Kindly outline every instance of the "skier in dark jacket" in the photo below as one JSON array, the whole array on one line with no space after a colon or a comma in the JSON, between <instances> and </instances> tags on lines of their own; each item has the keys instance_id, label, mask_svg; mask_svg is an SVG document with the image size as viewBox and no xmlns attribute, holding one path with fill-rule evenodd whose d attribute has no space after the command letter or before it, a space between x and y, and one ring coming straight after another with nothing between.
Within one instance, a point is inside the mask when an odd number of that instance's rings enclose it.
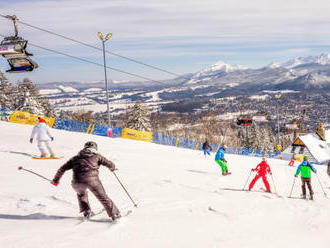
<instances>
[{"instance_id":1,"label":"skier in dark jacket","mask_svg":"<svg viewBox=\"0 0 330 248\"><path fill-rule=\"evenodd\" d=\"M207 140L203 143L203 144L202 148L204 153L205 158L207 153L209 155L210 155L210 151L212 151L212 148L209 144Z\"/></svg>"},{"instance_id":2,"label":"skier in dark jacket","mask_svg":"<svg viewBox=\"0 0 330 248\"><path fill-rule=\"evenodd\" d=\"M308 162L308 157L306 156L304 156L304 160L298 167L295 176L296 178L301 172L302 188L302 196L305 200L306 198L306 184L307 184L310 194L310 199L313 200L313 195L314 193L312 189L311 182L311 169L315 174L316 172L316 170L312 164Z\"/></svg>"},{"instance_id":3,"label":"skier in dark jacket","mask_svg":"<svg viewBox=\"0 0 330 248\"><path fill-rule=\"evenodd\" d=\"M98 170L101 164L107 167L112 171L116 170L114 163L108 160L104 157L97 153L97 145L94 141L90 141L84 144L84 149L82 150L75 156L68 161L61 167L58 170L52 182L56 186L57 186L61 178L66 171L72 169L73 171L72 187L77 193L78 201L80 209L80 213L81 211L85 217L89 217L94 213L92 213L88 199L87 188L91 191L101 203L104 207L109 217L110 217L114 220L121 217L120 213L117 207L107 195L100 180L98 176L99 172Z\"/></svg>"}]
</instances>

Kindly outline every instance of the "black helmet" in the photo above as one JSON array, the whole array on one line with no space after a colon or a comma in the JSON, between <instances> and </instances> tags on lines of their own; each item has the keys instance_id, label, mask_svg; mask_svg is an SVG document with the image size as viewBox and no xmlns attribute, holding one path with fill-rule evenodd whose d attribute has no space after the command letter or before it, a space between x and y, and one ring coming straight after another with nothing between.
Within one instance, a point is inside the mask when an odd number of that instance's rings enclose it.
<instances>
[{"instance_id":1,"label":"black helmet","mask_svg":"<svg viewBox=\"0 0 330 248\"><path fill-rule=\"evenodd\" d=\"M84 148L92 148L96 150L98 149L97 144L97 143L93 141L89 141L84 144Z\"/></svg>"}]
</instances>

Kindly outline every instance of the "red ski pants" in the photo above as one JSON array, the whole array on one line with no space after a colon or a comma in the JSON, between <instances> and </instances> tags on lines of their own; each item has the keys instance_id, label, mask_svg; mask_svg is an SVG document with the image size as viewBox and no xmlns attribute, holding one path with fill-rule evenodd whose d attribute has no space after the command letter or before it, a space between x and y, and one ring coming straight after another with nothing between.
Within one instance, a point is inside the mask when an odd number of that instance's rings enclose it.
<instances>
[{"instance_id":1,"label":"red ski pants","mask_svg":"<svg viewBox=\"0 0 330 248\"><path fill-rule=\"evenodd\" d=\"M257 180L261 177L262 177L262 179L267 191L270 190L270 186L267 180L267 179L266 175L263 175L257 174L251 182L249 186L249 189L252 189Z\"/></svg>"}]
</instances>

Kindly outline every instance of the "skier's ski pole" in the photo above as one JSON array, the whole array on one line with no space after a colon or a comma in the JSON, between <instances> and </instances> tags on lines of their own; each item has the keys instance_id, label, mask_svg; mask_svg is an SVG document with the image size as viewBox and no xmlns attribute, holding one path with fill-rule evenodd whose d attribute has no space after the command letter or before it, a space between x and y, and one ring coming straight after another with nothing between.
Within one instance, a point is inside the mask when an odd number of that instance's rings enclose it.
<instances>
[{"instance_id":1,"label":"skier's ski pole","mask_svg":"<svg viewBox=\"0 0 330 248\"><path fill-rule=\"evenodd\" d=\"M273 182L275 192L277 195L277 192L274 180L272 175L271 173L271 177Z\"/></svg>"},{"instance_id":2,"label":"skier's ski pole","mask_svg":"<svg viewBox=\"0 0 330 248\"><path fill-rule=\"evenodd\" d=\"M41 175L30 170L26 169L21 166L17 168L19 169L17 170L23 170L33 174L42 178L50 182L51 182L53 181Z\"/></svg>"},{"instance_id":3,"label":"skier's ski pole","mask_svg":"<svg viewBox=\"0 0 330 248\"><path fill-rule=\"evenodd\" d=\"M128 196L134 205L136 208L137 206L137 205L134 201L130 195L127 191L126 189L119 179L114 171L113 172L113 173L120 184L125 191Z\"/></svg>"},{"instance_id":4,"label":"skier's ski pole","mask_svg":"<svg viewBox=\"0 0 330 248\"><path fill-rule=\"evenodd\" d=\"M252 170L251 170L249 175L243 187L243 191L245 189L246 185L247 184L252 172Z\"/></svg>"},{"instance_id":5,"label":"skier's ski pole","mask_svg":"<svg viewBox=\"0 0 330 248\"><path fill-rule=\"evenodd\" d=\"M290 198L291 197L294 186L296 178L295 176L294 179L293 183L289 197Z\"/></svg>"},{"instance_id":6,"label":"skier's ski pole","mask_svg":"<svg viewBox=\"0 0 330 248\"><path fill-rule=\"evenodd\" d=\"M327 197L327 196L326 192L325 192L321 182L317 174L316 175L316 176L321 187L324 193L324 196Z\"/></svg>"}]
</instances>

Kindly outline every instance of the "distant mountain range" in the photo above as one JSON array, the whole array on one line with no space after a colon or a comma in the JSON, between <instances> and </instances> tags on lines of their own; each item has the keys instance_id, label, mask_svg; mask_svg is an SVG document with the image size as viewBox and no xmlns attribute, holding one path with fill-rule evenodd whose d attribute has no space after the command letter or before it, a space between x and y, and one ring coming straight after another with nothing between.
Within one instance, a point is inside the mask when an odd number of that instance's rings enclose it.
<instances>
[{"instance_id":1,"label":"distant mountain range","mask_svg":"<svg viewBox=\"0 0 330 248\"><path fill-rule=\"evenodd\" d=\"M315 92L330 93L330 54L322 54L319 56L302 57L289 60L283 63L274 63L258 69L253 69L238 65L231 65L224 62L218 62L213 65L195 73L187 74L177 78L155 82L142 82L138 81L110 82L111 96L111 101L115 102L121 106L123 102L134 101L138 99L146 101L155 107L166 104L185 101L192 101L192 99L207 99L241 95L250 95L257 94L264 91L281 91L286 90L306 92ZM57 107L88 105L105 103L104 82L68 82L54 82L38 85L41 93L51 98ZM76 100L80 97L80 103Z\"/></svg>"},{"instance_id":2,"label":"distant mountain range","mask_svg":"<svg viewBox=\"0 0 330 248\"><path fill-rule=\"evenodd\" d=\"M291 89L297 90L312 89L329 89L330 85L330 54L322 54L318 56L301 57L289 60L283 63L274 62L264 67L257 69L253 69L238 65L233 65L220 61L198 72L184 75L180 77L169 80L164 80L155 82L149 81L116 81L110 82L111 89L163 87L184 86L188 87L193 85L216 86L223 90L234 90L235 95L240 87L246 91L252 90L254 91L258 89L263 90L267 89L271 90L278 89L276 90ZM84 90L90 88L104 88L104 81L97 82L53 82L37 85L41 89L46 89L57 88L62 85L69 86L79 90Z\"/></svg>"}]
</instances>

